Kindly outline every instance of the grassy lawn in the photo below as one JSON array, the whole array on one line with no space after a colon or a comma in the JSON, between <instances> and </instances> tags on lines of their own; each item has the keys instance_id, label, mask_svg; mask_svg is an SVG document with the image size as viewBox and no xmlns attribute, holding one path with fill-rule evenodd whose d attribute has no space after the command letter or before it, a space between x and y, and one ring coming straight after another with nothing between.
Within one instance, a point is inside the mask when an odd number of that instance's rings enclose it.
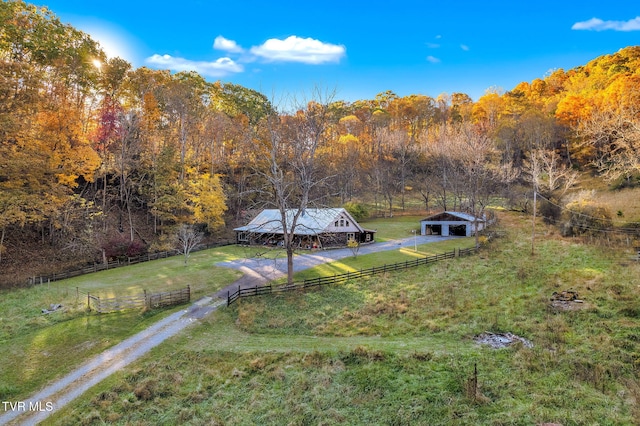
<instances>
[{"instance_id":1,"label":"grassy lawn","mask_svg":"<svg viewBox=\"0 0 640 426\"><path fill-rule=\"evenodd\" d=\"M407 248L364 255L358 255L354 257L348 257L341 260L317 266L313 268L298 272L294 274L294 281L300 281L321 276L330 276L336 274L341 274L380 266L403 262L447 252L451 252L455 249L461 249L474 247L475 243L474 238L459 238L455 239L421 245L417 245L417 251ZM285 283L286 279L276 280L276 284L281 283Z\"/></svg>"},{"instance_id":2,"label":"grassy lawn","mask_svg":"<svg viewBox=\"0 0 640 426\"><path fill-rule=\"evenodd\" d=\"M153 350L148 356L101 383L51 420L55 424L262 424L328 424L528 425L545 423L634 425L639 423L640 372L640 294L640 264L628 261L629 250L604 249L557 237L552 229L539 225L535 256L531 256L530 225L524 216L505 216L511 228L505 237L495 240L477 256L454 259L422 267L311 291L243 299L229 308L220 309L197 325ZM516 334L533 342L533 348L520 344L497 350L475 344L474 337L485 331ZM553 291L576 290L584 301L566 309L550 304ZM354 266L348 258L340 269Z\"/></svg>"},{"instance_id":3,"label":"grassy lawn","mask_svg":"<svg viewBox=\"0 0 640 426\"><path fill-rule=\"evenodd\" d=\"M0 363L0 397L4 400L18 400L27 396L47 382L68 372L88 358L105 350L168 315L172 311L155 311L147 312L133 311L104 315L87 312L87 293L104 298L172 290L190 286L193 300L215 292L239 278L240 272L231 269L212 266L219 262L259 255L263 258L282 258L285 251L277 249L267 250L260 247L227 246L192 253L186 266L182 255L99 272L27 288L1 291L0 296L0 358L7 361ZM345 263L364 268L381 261L378 257L367 258L362 256ZM395 262L415 254L389 253L387 261ZM42 310L59 303L63 309L44 316ZM393 219L379 222L381 227L394 228ZM312 273L326 273L321 269Z\"/></svg>"},{"instance_id":4,"label":"grassy lawn","mask_svg":"<svg viewBox=\"0 0 640 426\"><path fill-rule=\"evenodd\" d=\"M396 239L411 237L414 234L410 231L414 230L419 233L420 231L420 220L424 218L423 216L399 216L391 218L381 218L371 219L360 222L360 225L367 229L378 230L374 238L378 241L386 241Z\"/></svg>"},{"instance_id":5,"label":"grassy lawn","mask_svg":"<svg viewBox=\"0 0 640 426\"><path fill-rule=\"evenodd\" d=\"M27 288L0 292L0 360L0 400L18 400L27 396L47 382L68 372L91 356L101 352L149 326L169 314L172 310L163 310L146 312L134 311L106 314L87 312L87 293L105 297L139 294L146 290L150 292L166 291L190 286L194 300L219 290L237 279L241 273L230 269L212 266L218 262L237 258L243 254L241 248L230 246L193 253L186 267L183 257L175 257L137 264ZM42 314L42 308L48 308L52 304L61 304L63 309L47 315Z\"/></svg>"}]
</instances>

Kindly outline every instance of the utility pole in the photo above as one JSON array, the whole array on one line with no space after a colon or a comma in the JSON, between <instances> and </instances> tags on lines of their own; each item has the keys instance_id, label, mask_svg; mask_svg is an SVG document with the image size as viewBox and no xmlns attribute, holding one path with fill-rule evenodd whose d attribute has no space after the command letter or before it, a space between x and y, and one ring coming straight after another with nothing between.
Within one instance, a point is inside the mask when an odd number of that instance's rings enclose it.
<instances>
[{"instance_id":1,"label":"utility pole","mask_svg":"<svg viewBox=\"0 0 640 426\"><path fill-rule=\"evenodd\" d=\"M415 229L413 229L412 232L414 236L414 251L418 252L417 251L417 233Z\"/></svg>"}]
</instances>

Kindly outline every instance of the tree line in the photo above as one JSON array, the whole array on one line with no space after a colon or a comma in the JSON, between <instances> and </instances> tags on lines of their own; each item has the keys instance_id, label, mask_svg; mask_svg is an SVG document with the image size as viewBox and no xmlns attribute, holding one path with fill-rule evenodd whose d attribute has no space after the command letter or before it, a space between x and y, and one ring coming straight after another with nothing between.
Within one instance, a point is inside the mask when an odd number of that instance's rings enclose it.
<instances>
[{"instance_id":1,"label":"tree line","mask_svg":"<svg viewBox=\"0 0 640 426\"><path fill-rule=\"evenodd\" d=\"M100 252L105 257L166 248L185 224L214 234L229 224L243 221L257 207L301 208L364 202L381 212L392 214L418 198L423 209L463 209L478 215L497 196L514 208L529 208L533 189L559 203L580 169L591 168L607 179L626 185L638 184L640 158L637 154L640 131L640 47L629 47L567 71L559 69L531 82L522 82L510 91L491 89L475 102L465 93L399 96L388 90L371 99L347 102L317 88L311 99L283 109L255 90L222 81L209 82L196 73L134 68L122 58L109 58L88 35L60 22L49 10L18 1L0 2L0 266L11 253L12 239L27 232L38 241L76 258L95 258Z\"/></svg>"}]
</instances>

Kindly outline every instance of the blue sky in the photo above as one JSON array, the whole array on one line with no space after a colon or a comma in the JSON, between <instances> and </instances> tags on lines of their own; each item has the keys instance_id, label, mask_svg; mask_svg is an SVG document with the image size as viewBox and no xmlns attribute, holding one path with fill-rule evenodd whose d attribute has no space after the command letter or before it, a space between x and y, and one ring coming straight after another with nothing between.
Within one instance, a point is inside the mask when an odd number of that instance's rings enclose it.
<instances>
[{"instance_id":1,"label":"blue sky","mask_svg":"<svg viewBox=\"0 0 640 426\"><path fill-rule=\"evenodd\" d=\"M253 1L185 0L179 1L95 0L49 0L35 4L47 7L64 22L84 31L100 42L108 53L128 60L135 67L144 66L175 71L194 69L211 81L222 80L257 90L276 101L285 97L310 98L314 90L335 91L335 99L350 101L374 98L376 94L390 90L401 96L421 94L435 97L442 93L463 92L476 100L490 88L511 89L520 82L544 77L547 72L556 68L571 69L601 55L614 53L623 47L640 44L640 3L628 0L582 1L541 0L534 2L502 1L434 1L428 0L366 1Z\"/></svg>"}]
</instances>

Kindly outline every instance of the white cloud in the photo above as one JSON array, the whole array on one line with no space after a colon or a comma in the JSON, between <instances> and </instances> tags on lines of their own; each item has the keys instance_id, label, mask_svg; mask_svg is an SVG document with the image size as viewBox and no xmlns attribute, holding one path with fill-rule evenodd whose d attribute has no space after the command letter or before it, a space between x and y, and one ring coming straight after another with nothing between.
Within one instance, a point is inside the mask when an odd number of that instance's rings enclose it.
<instances>
[{"instance_id":1,"label":"white cloud","mask_svg":"<svg viewBox=\"0 0 640 426\"><path fill-rule=\"evenodd\" d=\"M153 65L170 69L172 71L195 71L202 75L218 78L227 76L234 73L238 73L244 71L243 66L226 57L220 58L213 62L199 61L194 61L182 58L174 57L167 55L161 55L156 54L146 59L147 63Z\"/></svg>"},{"instance_id":2,"label":"white cloud","mask_svg":"<svg viewBox=\"0 0 640 426\"><path fill-rule=\"evenodd\" d=\"M626 21L604 21L595 17L585 21L575 23L571 28L574 30L585 30L602 31L606 30L623 31L640 31L640 16L637 17Z\"/></svg>"},{"instance_id":3,"label":"white cloud","mask_svg":"<svg viewBox=\"0 0 640 426\"><path fill-rule=\"evenodd\" d=\"M240 57L235 61L227 57L220 58L214 61L195 61L184 58L155 54L144 61L148 64L160 68L168 69L175 72L184 71L195 71L204 76L219 78L246 71L242 63L252 62L259 58L267 61L296 62L308 64L320 64L330 62L338 62L345 54L346 50L344 46L326 43L310 38L305 39L295 36L291 36L283 40L275 39L270 39L260 46L255 46L250 49L250 54L234 41L219 36L214 39L213 48L231 53L241 53Z\"/></svg>"},{"instance_id":4,"label":"white cloud","mask_svg":"<svg viewBox=\"0 0 640 426\"><path fill-rule=\"evenodd\" d=\"M250 49L251 53L259 57L268 61L293 62L299 62L309 64L320 64L330 62L338 62L346 54L346 50L345 46L326 43L310 38L302 38L295 36L291 36L283 40L277 39L270 39L260 46L255 46Z\"/></svg>"},{"instance_id":5,"label":"white cloud","mask_svg":"<svg viewBox=\"0 0 640 426\"><path fill-rule=\"evenodd\" d=\"M245 50L234 41L227 39L223 36L219 36L215 38L213 46L214 49L219 50L226 51L232 53L241 53Z\"/></svg>"},{"instance_id":6,"label":"white cloud","mask_svg":"<svg viewBox=\"0 0 640 426\"><path fill-rule=\"evenodd\" d=\"M468 51L470 50L469 46L465 45L466 44L461 44L460 47L463 51Z\"/></svg>"},{"instance_id":7,"label":"white cloud","mask_svg":"<svg viewBox=\"0 0 640 426\"><path fill-rule=\"evenodd\" d=\"M440 47L440 44L434 43L426 43L426 45L428 48L435 49Z\"/></svg>"},{"instance_id":8,"label":"white cloud","mask_svg":"<svg viewBox=\"0 0 640 426\"><path fill-rule=\"evenodd\" d=\"M431 63L440 63L441 61L441 60L433 56L427 56L426 60Z\"/></svg>"}]
</instances>

